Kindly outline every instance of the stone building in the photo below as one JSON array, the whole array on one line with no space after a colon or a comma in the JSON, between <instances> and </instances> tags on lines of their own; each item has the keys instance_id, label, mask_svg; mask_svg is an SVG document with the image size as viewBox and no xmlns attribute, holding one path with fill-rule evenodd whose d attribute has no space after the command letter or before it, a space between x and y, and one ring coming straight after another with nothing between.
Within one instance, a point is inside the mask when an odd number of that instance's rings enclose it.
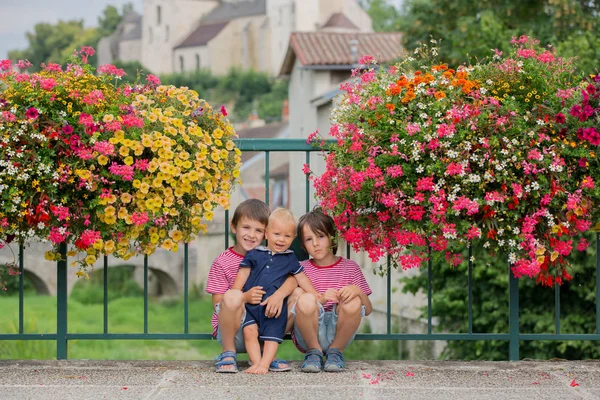
<instances>
[{"instance_id":1,"label":"stone building","mask_svg":"<svg viewBox=\"0 0 600 400\"><path fill-rule=\"evenodd\" d=\"M112 63L116 60L128 61L137 60L150 71L156 74L193 71L207 68L215 75L226 74L232 66L266 72L274 76L278 74L285 55L290 34L295 31L305 32L351 30L359 32L372 32L371 18L359 5L357 0L144 0L143 18L134 13L127 15L115 34L102 40L99 46L98 64Z\"/></svg>"}]
</instances>

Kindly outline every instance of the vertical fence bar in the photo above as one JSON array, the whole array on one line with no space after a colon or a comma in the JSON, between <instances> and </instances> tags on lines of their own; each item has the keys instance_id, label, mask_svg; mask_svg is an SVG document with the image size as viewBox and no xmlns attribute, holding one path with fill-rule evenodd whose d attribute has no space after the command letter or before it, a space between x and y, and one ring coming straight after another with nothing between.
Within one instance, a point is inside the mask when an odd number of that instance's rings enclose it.
<instances>
[{"instance_id":1,"label":"vertical fence bar","mask_svg":"<svg viewBox=\"0 0 600 400\"><path fill-rule=\"evenodd\" d=\"M187 241L184 245L184 333L189 333L189 314L188 293L188 254L189 256L188 249L188 245Z\"/></svg>"},{"instance_id":2,"label":"vertical fence bar","mask_svg":"<svg viewBox=\"0 0 600 400\"><path fill-rule=\"evenodd\" d=\"M468 332L469 334L473 333L473 293L472 274L473 270L472 255L472 246L469 242L468 249L468 258L469 256L468 265Z\"/></svg>"},{"instance_id":3,"label":"vertical fence bar","mask_svg":"<svg viewBox=\"0 0 600 400\"><path fill-rule=\"evenodd\" d=\"M63 360L67 359L67 306L67 245L64 241L60 246L59 250L61 259L57 263L57 327L56 331L57 335L56 356L57 360Z\"/></svg>"},{"instance_id":4,"label":"vertical fence bar","mask_svg":"<svg viewBox=\"0 0 600 400\"><path fill-rule=\"evenodd\" d=\"M265 201L267 205L270 205L270 153L269 151L265 151Z\"/></svg>"},{"instance_id":5,"label":"vertical fence bar","mask_svg":"<svg viewBox=\"0 0 600 400\"><path fill-rule=\"evenodd\" d=\"M19 254L18 258L19 266L19 334L24 334L24 247L23 243L19 243Z\"/></svg>"},{"instance_id":6,"label":"vertical fence bar","mask_svg":"<svg viewBox=\"0 0 600 400\"><path fill-rule=\"evenodd\" d=\"M556 334L560 334L560 312L561 314L560 307L560 287L557 282L556 284L555 282L555 332Z\"/></svg>"},{"instance_id":7,"label":"vertical fence bar","mask_svg":"<svg viewBox=\"0 0 600 400\"><path fill-rule=\"evenodd\" d=\"M596 233L596 333L600 335L600 233Z\"/></svg>"},{"instance_id":8,"label":"vertical fence bar","mask_svg":"<svg viewBox=\"0 0 600 400\"><path fill-rule=\"evenodd\" d=\"M103 315L104 334L108 334L108 256L105 255L103 258L103 264L104 268L103 273L103 283L104 287L103 288L104 292L103 305L103 309L104 317Z\"/></svg>"},{"instance_id":9,"label":"vertical fence bar","mask_svg":"<svg viewBox=\"0 0 600 400\"><path fill-rule=\"evenodd\" d=\"M229 210L225 210L225 249L229 248Z\"/></svg>"},{"instance_id":10,"label":"vertical fence bar","mask_svg":"<svg viewBox=\"0 0 600 400\"><path fill-rule=\"evenodd\" d=\"M431 247L428 247L428 253L427 274L428 294L427 299L428 303L427 308L427 316L428 320L427 327L428 334L432 334L432 266L431 251Z\"/></svg>"},{"instance_id":11,"label":"vertical fence bar","mask_svg":"<svg viewBox=\"0 0 600 400\"><path fill-rule=\"evenodd\" d=\"M349 259L350 259L350 246L348 242L346 245L346 258Z\"/></svg>"},{"instance_id":12,"label":"vertical fence bar","mask_svg":"<svg viewBox=\"0 0 600 400\"><path fill-rule=\"evenodd\" d=\"M309 174L305 174L306 189L306 193L305 206L306 204L305 212L308 213L310 208L310 183L309 179L310 175ZM306 151L306 162L307 166L310 166L310 152Z\"/></svg>"},{"instance_id":13,"label":"vertical fence bar","mask_svg":"<svg viewBox=\"0 0 600 400\"><path fill-rule=\"evenodd\" d=\"M391 306L391 258L388 254L387 259L387 311L386 315L387 323L387 334L391 334L391 311L392 313Z\"/></svg>"},{"instance_id":14,"label":"vertical fence bar","mask_svg":"<svg viewBox=\"0 0 600 400\"><path fill-rule=\"evenodd\" d=\"M509 272L509 335L510 339L509 348L509 361L518 361L520 357L519 354L519 296L518 279L513 274L509 265L508 274Z\"/></svg>"},{"instance_id":15,"label":"vertical fence bar","mask_svg":"<svg viewBox=\"0 0 600 400\"><path fill-rule=\"evenodd\" d=\"M144 254L144 334L148 333L148 256Z\"/></svg>"}]
</instances>

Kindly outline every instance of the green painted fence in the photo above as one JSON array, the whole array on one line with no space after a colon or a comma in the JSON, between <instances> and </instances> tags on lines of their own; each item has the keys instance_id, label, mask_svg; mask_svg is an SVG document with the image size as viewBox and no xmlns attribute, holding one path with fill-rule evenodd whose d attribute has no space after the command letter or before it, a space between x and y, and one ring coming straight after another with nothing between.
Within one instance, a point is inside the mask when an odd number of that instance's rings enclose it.
<instances>
[{"instance_id":1,"label":"green painted fence","mask_svg":"<svg viewBox=\"0 0 600 400\"><path fill-rule=\"evenodd\" d=\"M513 362L519 360L519 341L544 340L585 340L596 341L600 340L600 246L600 234L596 234L596 334L564 334L560 332L560 286L555 285L555 334L531 334L520 332L519 325L519 291L518 280L509 273L509 331L505 333L485 333L473 332L473 282L472 278L473 264L471 260L472 251L469 247L468 280L468 331L464 333L434 333L432 327L432 291L431 284L433 277L431 256L427 266L428 285L427 290L427 333L392 333L391 308L393 297L391 289L391 274L387 273L386 334L358 334L355 339L364 340L441 340L445 341L466 340L505 340L509 342L509 353L506 357ZM24 333L23 257L24 251L23 245L19 247L19 332L15 334L0 334L0 340L47 340L56 341L56 358L60 360L68 358L68 343L72 340L121 340L125 339L138 340L208 340L212 339L211 333L189 333L188 274L188 244L184 244L184 316L183 320L184 332L176 334L152 333L148 331L148 256L144 256L144 327L141 333L110 333L108 327L108 259L104 257L104 321L103 332L93 333L69 333L67 321L68 308L67 297L67 274L66 245L63 244L60 249L64 259L57 262L57 325L55 334L46 334ZM269 161L271 152L304 152L306 156L306 163L310 165L310 153L320 150L306 143L304 139L237 139L237 145L243 151L256 151L265 153L265 182L269 181ZM309 181L306 177L306 211L310 210ZM229 244L228 224L225 224L225 249ZM266 185L266 198L269 199L269 186ZM346 247L347 257L350 257L350 248ZM226 211L226 221L230 216Z\"/></svg>"}]
</instances>

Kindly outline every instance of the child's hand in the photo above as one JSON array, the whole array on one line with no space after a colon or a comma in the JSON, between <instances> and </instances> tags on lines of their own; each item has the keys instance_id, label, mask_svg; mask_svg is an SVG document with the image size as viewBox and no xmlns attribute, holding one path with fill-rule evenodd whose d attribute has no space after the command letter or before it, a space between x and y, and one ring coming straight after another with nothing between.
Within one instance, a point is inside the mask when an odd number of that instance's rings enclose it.
<instances>
[{"instance_id":1,"label":"child's hand","mask_svg":"<svg viewBox=\"0 0 600 400\"><path fill-rule=\"evenodd\" d=\"M253 287L243 294L245 304L259 304L262 300L263 295L266 293L263 289L262 291L262 286L257 286Z\"/></svg>"},{"instance_id":2,"label":"child's hand","mask_svg":"<svg viewBox=\"0 0 600 400\"><path fill-rule=\"evenodd\" d=\"M338 296L339 300L341 303L345 303L360 295L363 291L358 287L354 285L347 285L339 290L338 292Z\"/></svg>"},{"instance_id":3,"label":"child's hand","mask_svg":"<svg viewBox=\"0 0 600 400\"><path fill-rule=\"evenodd\" d=\"M338 303L339 293L335 289L329 288L322 296L323 302L322 300L321 304L325 304L327 301L331 301L335 303Z\"/></svg>"},{"instance_id":4,"label":"child's hand","mask_svg":"<svg viewBox=\"0 0 600 400\"><path fill-rule=\"evenodd\" d=\"M276 318L280 316L282 310L283 300L285 299L276 293L270 296L264 301L259 304L262 306L266 306L265 312L265 316L269 318Z\"/></svg>"}]
</instances>

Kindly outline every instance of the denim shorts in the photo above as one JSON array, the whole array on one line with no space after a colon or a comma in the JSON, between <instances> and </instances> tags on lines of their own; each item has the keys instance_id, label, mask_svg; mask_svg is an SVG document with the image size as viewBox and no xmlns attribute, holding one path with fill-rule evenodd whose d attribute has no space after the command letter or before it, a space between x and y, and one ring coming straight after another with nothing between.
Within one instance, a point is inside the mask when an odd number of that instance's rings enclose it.
<instances>
[{"instance_id":1,"label":"denim shorts","mask_svg":"<svg viewBox=\"0 0 600 400\"><path fill-rule=\"evenodd\" d=\"M325 312L322 304L319 303L318 330L318 340L323 352L327 351L335 338L338 319L336 305L332 311ZM303 352L307 351L308 347L296 324L294 324L294 339L296 347ZM361 318L365 316L366 310L364 304L361 308ZM294 304L290 312L296 317L296 304ZM356 334L356 331L354 334L346 345L346 348L353 341Z\"/></svg>"},{"instance_id":2,"label":"denim shorts","mask_svg":"<svg viewBox=\"0 0 600 400\"><path fill-rule=\"evenodd\" d=\"M240 323L240 327L235 336L234 340L236 353L246 353L245 343L243 333L243 322L246 316L246 309L245 306L242 314ZM217 340L222 346L222 339L220 326L218 326L217 331ZM220 311L220 303L217 303L215 307L215 311L218 315Z\"/></svg>"}]
</instances>

